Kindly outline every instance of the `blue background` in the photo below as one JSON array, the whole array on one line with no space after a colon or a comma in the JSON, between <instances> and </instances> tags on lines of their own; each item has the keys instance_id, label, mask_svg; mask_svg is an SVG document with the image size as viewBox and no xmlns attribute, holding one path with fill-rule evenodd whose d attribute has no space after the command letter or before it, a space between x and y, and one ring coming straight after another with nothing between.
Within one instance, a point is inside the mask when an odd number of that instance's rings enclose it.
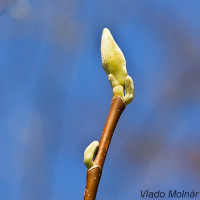
<instances>
[{"instance_id":1,"label":"blue background","mask_svg":"<svg viewBox=\"0 0 200 200\"><path fill-rule=\"evenodd\" d=\"M181 0L168 0L164 1L156 0L145 1L137 0L103 0L99 1L59 0L0 0L0 200L74 200L83 199L86 179L86 168L83 163L83 152L89 143L100 138L108 113L112 96L112 89L101 64L100 47L101 34L104 27L108 27L125 55L129 75L133 78L135 86L135 97L133 102L127 106L117 126L108 154L98 192L97 200L122 200L141 199L140 190L163 191L167 194L170 189L175 190L198 191L200 183L200 122L200 95L199 91L200 81L200 11L200 2L196 0L191 1Z\"/></svg>"}]
</instances>

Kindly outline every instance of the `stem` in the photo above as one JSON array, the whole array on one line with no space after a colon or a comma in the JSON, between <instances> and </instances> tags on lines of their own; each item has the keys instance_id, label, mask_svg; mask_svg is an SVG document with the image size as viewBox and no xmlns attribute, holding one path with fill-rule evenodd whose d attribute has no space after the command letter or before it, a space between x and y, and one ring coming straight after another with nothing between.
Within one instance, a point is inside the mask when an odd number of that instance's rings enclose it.
<instances>
[{"instance_id":1,"label":"stem","mask_svg":"<svg viewBox=\"0 0 200 200\"><path fill-rule=\"evenodd\" d=\"M103 131L99 145L99 148L96 156L94 161L94 165L90 168L88 169L87 173L86 190L85 188L84 200L95 200L97 191L101 176L104 164L108 150L115 128L120 117L125 108L125 102L120 98L122 97L117 96L112 99L110 111Z\"/></svg>"}]
</instances>

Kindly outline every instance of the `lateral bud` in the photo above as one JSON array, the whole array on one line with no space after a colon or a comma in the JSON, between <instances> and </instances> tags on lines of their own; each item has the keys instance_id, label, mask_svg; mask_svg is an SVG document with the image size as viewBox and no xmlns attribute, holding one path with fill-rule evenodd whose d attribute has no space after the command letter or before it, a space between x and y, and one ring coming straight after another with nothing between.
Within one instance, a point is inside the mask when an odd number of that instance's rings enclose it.
<instances>
[{"instance_id":1,"label":"lateral bud","mask_svg":"<svg viewBox=\"0 0 200 200\"><path fill-rule=\"evenodd\" d=\"M85 149L84 156L84 163L88 169L92 167L93 165L93 159L96 154L99 147L99 143L98 141L94 141Z\"/></svg>"}]
</instances>

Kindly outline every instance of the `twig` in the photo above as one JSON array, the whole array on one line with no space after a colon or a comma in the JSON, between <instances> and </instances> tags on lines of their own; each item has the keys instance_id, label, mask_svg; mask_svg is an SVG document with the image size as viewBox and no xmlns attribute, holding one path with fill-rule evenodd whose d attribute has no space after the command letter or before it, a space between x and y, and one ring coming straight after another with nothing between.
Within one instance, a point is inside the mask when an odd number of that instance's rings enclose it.
<instances>
[{"instance_id":1,"label":"twig","mask_svg":"<svg viewBox=\"0 0 200 200\"><path fill-rule=\"evenodd\" d=\"M87 180L85 192L84 196L84 200L94 200L96 197L96 195L102 172L104 163L105 161L109 146L116 126L119 119L126 106L124 102L121 98L122 97L115 97L112 99L110 111L103 131L100 142L98 151L96 156L94 162L93 166L87 170Z\"/></svg>"},{"instance_id":2,"label":"twig","mask_svg":"<svg viewBox=\"0 0 200 200\"><path fill-rule=\"evenodd\" d=\"M102 64L105 71L111 84L113 91L113 97L109 114L101 137L100 144L96 141L92 142L86 149L84 153L84 162L87 168L88 168L87 175L86 190L85 188L84 200L95 200L104 164L110 143L116 126L119 119L127 104L128 104L133 100L134 94L134 87L132 78L128 74L126 68L126 61L122 52L114 40L109 30L106 27L103 31L101 43L101 50ZM95 158L96 151L97 154ZM93 161L94 156L95 160Z\"/></svg>"}]
</instances>

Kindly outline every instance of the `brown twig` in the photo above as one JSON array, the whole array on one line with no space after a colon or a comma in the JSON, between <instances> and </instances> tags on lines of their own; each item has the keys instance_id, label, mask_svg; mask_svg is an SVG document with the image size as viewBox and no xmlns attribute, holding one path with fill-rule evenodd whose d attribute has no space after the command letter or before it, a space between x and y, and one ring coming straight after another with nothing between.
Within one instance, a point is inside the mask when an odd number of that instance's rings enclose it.
<instances>
[{"instance_id":1,"label":"brown twig","mask_svg":"<svg viewBox=\"0 0 200 200\"><path fill-rule=\"evenodd\" d=\"M110 111L103 131L100 142L98 151L94 161L94 165L90 168L88 169L87 173L86 190L85 188L84 200L95 200L97 191L101 176L104 164L108 150L115 128L120 117L125 108L125 103L122 99L121 97L117 96L112 99L112 101Z\"/></svg>"}]
</instances>

